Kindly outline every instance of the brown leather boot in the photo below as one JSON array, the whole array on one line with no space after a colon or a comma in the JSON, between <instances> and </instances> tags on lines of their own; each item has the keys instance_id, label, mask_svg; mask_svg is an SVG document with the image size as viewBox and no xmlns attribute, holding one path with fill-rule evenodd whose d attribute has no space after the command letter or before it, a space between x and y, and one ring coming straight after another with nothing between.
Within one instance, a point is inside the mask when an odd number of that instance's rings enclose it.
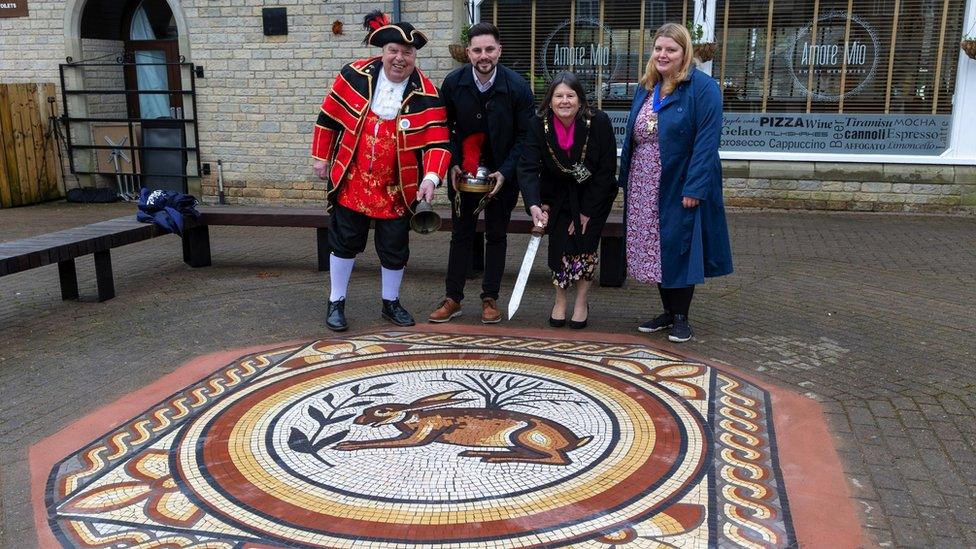
<instances>
[{"instance_id":1,"label":"brown leather boot","mask_svg":"<svg viewBox=\"0 0 976 549\"><path fill-rule=\"evenodd\" d=\"M450 298L445 298L440 307L431 313L428 318L428 322L435 323L442 323L447 322L453 318L461 315L461 304Z\"/></svg>"},{"instance_id":2,"label":"brown leather boot","mask_svg":"<svg viewBox=\"0 0 976 549\"><path fill-rule=\"evenodd\" d=\"M501 319L501 313L498 308L495 299L485 297L482 302L482 323L489 324L498 323Z\"/></svg>"}]
</instances>

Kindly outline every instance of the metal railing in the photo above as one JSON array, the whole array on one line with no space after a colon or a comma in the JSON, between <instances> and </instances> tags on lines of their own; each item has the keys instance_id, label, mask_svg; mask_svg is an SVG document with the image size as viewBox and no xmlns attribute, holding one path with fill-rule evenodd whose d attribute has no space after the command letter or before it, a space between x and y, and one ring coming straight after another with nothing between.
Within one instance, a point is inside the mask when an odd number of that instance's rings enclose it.
<instances>
[{"instance_id":1,"label":"metal railing","mask_svg":"<svg viewBox=\"0 0 976 549\"><path fill-rule=\"evenodd\" d=\"M115 62L75 61L69 56L59 67L63 106L62 119L71 173L78 175L98 175L116 177L120 187L120 194L127 198L129 182L137 184L136 191L145 178L180 178L185 193L188 177L200 177L201 167L194 66L181 56L179 62L136 62L130 53L116 57ZM74 81L84 82L84 69L110 67L125 71L131 66L133 71L142 66L165 66L168 74L171 67L178 67L180 88L159 90L75 88L67 88L66 71L82 71ZM126 116L73 116L70 97L106 97L124 95ZM143 95L157 95L180 96L183 107L170 107L170 117L148 118L130 116L129 104L134 95L136 102ZM145 152L182 152L180 173L150 173L143 170L145 163L136 159L143 159ZM128 135L116 144L106 137L107 144L91 143L78 132L81 128L90 133L93 123L126 124ZM137 124L143 133L148 127L181 129L180 146L147 145L137 138ZM115 170L109 171L99 168L97 160L93 166L77 166L74 151L95 151L110 150ZM128 170L121 169L120 157L127 161Z\"/></svg>"}]
</instances>

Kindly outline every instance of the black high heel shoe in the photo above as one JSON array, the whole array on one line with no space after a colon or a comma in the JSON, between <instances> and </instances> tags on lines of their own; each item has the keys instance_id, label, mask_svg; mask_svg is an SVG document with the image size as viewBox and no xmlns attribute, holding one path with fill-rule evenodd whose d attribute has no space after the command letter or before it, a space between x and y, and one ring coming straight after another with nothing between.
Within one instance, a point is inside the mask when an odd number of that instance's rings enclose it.
<instances>
[{"instance_id":1,"label":"black high heel shoe","mask_svg":"<svg viewBox=\"0 0 976 549\"><path fill-rule=\"evenodd\" d=\"M553 317L551 312L548 322L551 327L558 328L562 327L566 325L566 318L558 319ZM555 305L554 308L555 310Z\"/></svg>"},{"instance_id":2,"label":"black high heel shoe","mask_svg":"<svg viewBox=\"0 0 976 549\"><path fill-rule=\"evenodd\" d=\"M582 329L586 327L588 322L588 314L589 308L587 303L587 318L581 321L577 321L570 319L566 322L567 326L571 329Z\"/></svg>"}]
</instances>

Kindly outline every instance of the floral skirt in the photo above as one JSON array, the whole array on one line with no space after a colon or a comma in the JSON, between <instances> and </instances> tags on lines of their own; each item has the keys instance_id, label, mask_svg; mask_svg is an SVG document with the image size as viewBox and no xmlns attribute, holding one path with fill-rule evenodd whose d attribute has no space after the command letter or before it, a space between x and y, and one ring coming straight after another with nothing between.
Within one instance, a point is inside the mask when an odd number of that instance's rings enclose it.
<instances>
[{"instance_id":1,"label":"floral skirt","mask_svg":"<svg viewBox=\"0 0 976 549\"><path fill-rule=\"evenodd\" d=\"M565 255L562 257L563 267L560 271L552 271L552 280L554 285L560 288L565 289L573 285L575 281L579 280L592 281L595 269L598 262L598 253L589 253L591 254Z\"/></svg>"}]
</instances>

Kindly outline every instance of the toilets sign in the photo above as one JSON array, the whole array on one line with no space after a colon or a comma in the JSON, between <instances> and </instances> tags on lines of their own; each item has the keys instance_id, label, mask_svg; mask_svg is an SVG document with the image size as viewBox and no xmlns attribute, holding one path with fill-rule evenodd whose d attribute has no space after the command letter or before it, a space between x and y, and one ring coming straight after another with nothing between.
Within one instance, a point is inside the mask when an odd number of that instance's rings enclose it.
<instances>
[{"instance_id":1,"label":"toilets sign","mask_svg":"<svg viewBox=\"0 0 976 549\"><path fill-rule=\"evenodd\" d=\"M878 64L880 43L876 32L869 23L857 15L843 11L831 11L823 14L816 20L816 26L812 22L800 30L790 41L786 54L787 67L799 94L805 95L809 92L816 101L837 101L842 97L847 98L861 93L874 79Z\"/></svg>"},{"instance_id":2,"label":"toilets sign","mask_svg":"<svg viewBox=\"0 0 976 549\"><path fill-rule=\"evenodd\" d=\"M28 9L27 0L0 0L0 18L25 17L28 15Z\"/></svg>"}]
</instances>

